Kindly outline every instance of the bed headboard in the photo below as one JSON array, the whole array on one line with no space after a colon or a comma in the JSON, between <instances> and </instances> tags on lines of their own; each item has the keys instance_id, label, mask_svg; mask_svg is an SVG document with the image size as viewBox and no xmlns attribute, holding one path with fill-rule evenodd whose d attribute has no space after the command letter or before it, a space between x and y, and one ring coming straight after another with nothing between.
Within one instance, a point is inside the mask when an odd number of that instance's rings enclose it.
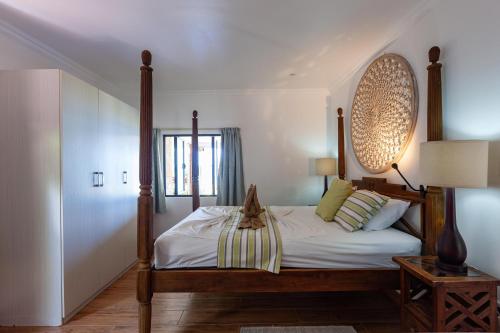
<instances>
[{"instance_id":1,"label":"bed headboard","mask_svg":"<svg viewBox=\"0 0 500 333\"><path fill-rule=\"evenodd\" d=\"M391 197L411 201L412 205L420 205L420 230L416 230L407 221L402 220L403 231L407 232L421 239L423 243L422 254L432 255L436 254L437 239L444 225L444 197L442 188L432 187L427 187L427 193L423 196L418 192L408 191L405 185L387 183L386 178L364 177L360 180L352 180L353 184L359 188L373 190ZM439 47L435 46L430 49L428 54L430 63L427 68L428 72L427 109L427 141L437 141L442 140L443 136L442 107L441 72L442 64L439 63L440 51ZM346 179L346 173L344 119L342 108L338 108L338 170L340 179Z\"/></svg>"},{"instance_id":2,"label":"bed headboard","mask_svg":"<svg viewBox=\"0 0 500 333\"><path fill-rule=\"evenodd\" d=\"M425 196L418 192L412 191L408 191L405 185L388 183L385 178L364 177L360 180L352 180L352 184L359 189L364 189L377 192L395 199L405 200L410 202L410 207L419 207L420 213L420 218L419 229L415 229L413 225L403 218L400 219L400 223L396 224L395 227L420 239L423 244L423 249L425 249L427 241L433 241L431 240L427 240L425 236L426 224L425 225L426 209L427 205Z\"/></svg>"}]
</instances>

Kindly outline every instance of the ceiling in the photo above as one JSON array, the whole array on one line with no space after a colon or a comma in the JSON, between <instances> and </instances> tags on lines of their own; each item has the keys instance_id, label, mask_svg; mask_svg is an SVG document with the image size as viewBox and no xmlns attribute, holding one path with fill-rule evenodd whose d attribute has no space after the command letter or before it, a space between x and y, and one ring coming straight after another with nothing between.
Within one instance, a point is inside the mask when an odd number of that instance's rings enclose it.
<instances>
[{"instance_id":1,"label":"ceiling","mask_svg":"<svg viewBox=\"0 0 500 333\"><path fill-rule=\"evenodd\" d=\"M269 89L326 88L346 77L352 70L387 43L408 17L421 4L421 0L181 0L22 0L0 0L0 19L6 22L107 80L131 95L136 95L141 50L146 48L152 51L156 87L163 90Z\"/></svg>"}]
</instances>

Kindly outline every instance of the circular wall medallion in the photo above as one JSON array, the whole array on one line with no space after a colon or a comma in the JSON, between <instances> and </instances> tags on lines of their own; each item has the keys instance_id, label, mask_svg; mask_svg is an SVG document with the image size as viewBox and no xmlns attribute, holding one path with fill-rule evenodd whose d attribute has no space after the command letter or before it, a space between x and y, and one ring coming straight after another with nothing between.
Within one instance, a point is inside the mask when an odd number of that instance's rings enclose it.
<instances>
[{"instance_id":1,"label":"circular wall medallion","mask_svg":"<svg viewBox=\"0 0 500 333\"><path fill-rule=\"evenodd\" d=\"M385 54L372 62L362 77L356 91L353 102L351 117L351 140L355 155L360 164L371 173L380 173L389 169L392 163L396 163L402 156L412 136L416 124L418 108L418 99L417 84L412 70L408 62L401 56L394 54Z\"/></svg>"}]
</instances>

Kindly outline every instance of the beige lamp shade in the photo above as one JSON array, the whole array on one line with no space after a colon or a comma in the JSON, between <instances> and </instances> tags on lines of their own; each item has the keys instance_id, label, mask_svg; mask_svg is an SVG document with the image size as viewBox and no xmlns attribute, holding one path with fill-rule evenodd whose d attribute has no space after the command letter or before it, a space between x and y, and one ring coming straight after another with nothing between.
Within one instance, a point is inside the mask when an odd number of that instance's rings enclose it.
<instances>
[{"instance_id":1,"label":"beige lamp shade","mask_svg":"<svg viewBox=\"0 0 500 333\"><path fill-rule=\"evenodd\" d=\"M432 186L462 188L482 188L500 184L500 163L498 151L499 146L497 142L477 141L435 141L422 143L420 147L420 170L423 183Z\"/></svg>"},{"instance_id":2,"label":"beige lamp shade","mask_svg":"<svg viewBox=\"0 0 500 333\"><path fill-rule=\"evenodd\" d=\"M336 175L337 173L336 160L335 158L318 158L315 163L316 169L316 174L319 175L325 176L330 175Z\"/></svg>"}]
</instances>

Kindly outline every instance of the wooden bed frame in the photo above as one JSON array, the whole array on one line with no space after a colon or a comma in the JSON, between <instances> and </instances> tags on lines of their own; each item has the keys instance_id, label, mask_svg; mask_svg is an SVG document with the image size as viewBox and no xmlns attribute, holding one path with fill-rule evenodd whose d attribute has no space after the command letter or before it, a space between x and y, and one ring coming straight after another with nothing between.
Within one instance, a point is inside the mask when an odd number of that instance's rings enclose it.
<instances>
[{"instance_id":1,"label":"wooden bed frame","mask_svg":"<svg viewBox=\"0 0 500 333\"><path fill-rule=\"evenodd\" d=\"M382 268L378 269L316 269L282 268L279 275L263 271L247 269L156 269L152 263L153 251L153 201L151 189L152 174L152 82L151 53L147 50L142 52L140 119L140 195L138 199L138 254L137 299L139 303L139 333L149 333L151 329L152 297L154 292L300 292L382 290L392 290L399 289L399 270ZM406 191L406 185L388 184L384 178L365 178L361 180L354 180L353 184L361 188L373 190L392 197L411 201L412 205L421 205L421 231L419 232L403 221L402 229L422 240L424 254L434 254L436 241L444 221L443 196L441 188L430 188L425 197L417 192ZM441 89L441 66L438 62L439 56L439 47L434 47L429 51L428 82L428 106L427 111L428 131L427 140L442 140ZM198 180L198 156L197 151L198 135L197 112L193 111L192 151L193 179L193 211L200 206ZM342 109L338 108L338 163L339 177L344 179L346 175L344 141L344 127Z\"/></svg>"}]
</instances>

